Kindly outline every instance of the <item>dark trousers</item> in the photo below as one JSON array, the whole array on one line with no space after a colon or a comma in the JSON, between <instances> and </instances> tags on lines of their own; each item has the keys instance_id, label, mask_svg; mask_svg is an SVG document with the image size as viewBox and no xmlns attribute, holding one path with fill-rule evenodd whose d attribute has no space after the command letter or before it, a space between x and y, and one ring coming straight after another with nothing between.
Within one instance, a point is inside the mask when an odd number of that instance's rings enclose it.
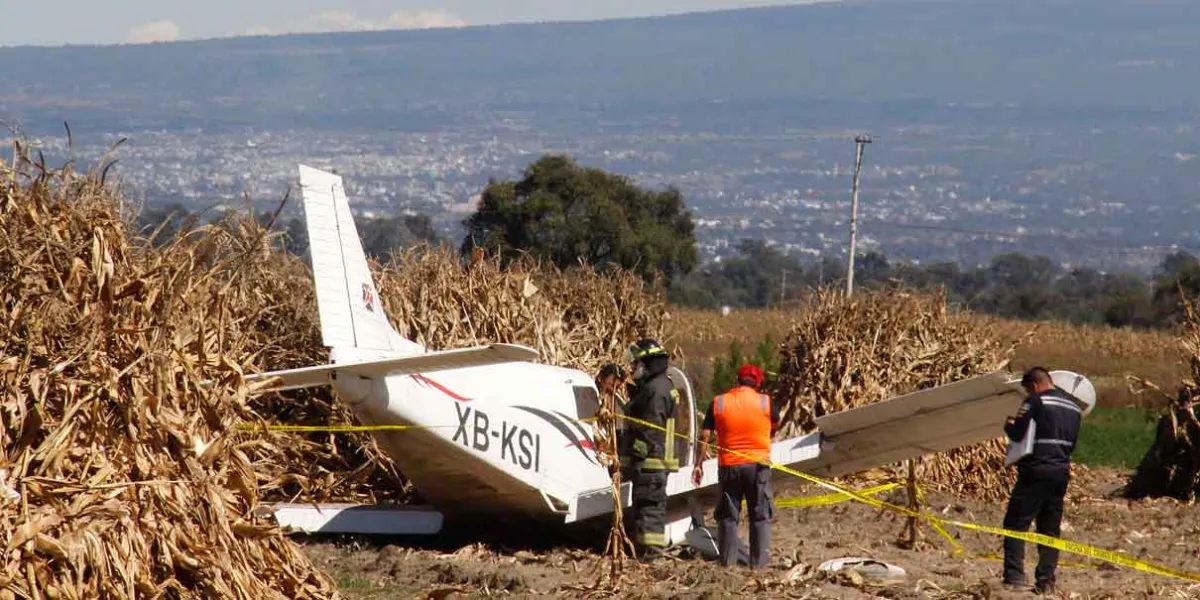
<instances>
[{"instance_id":1,"label":"dark trousers","mask_svg":"<svg viewBox=\"0 0 1200 600\"><path fill-rule=\"evenodd\" d=\"M721 562L728 566L736 565L739 554L737 534L742 502L745 498L750 526L750 566L755 568L767 566L771 535L770 520L775 515L770 482L771 468L751 462L751 464L718 467L718 479L720 486L721 496L714 515L719 522L719 548Z\"/></svg>"},{"instance_id":2,"label":"dark trousers","mask_svg":"<svg viewBox=\"0 0 1200 600\"><path fill-rule=\"evenodd\" d=\"M1061 522L1063 514L1063 504L1069 481L1069 473L1037 475L1020 473L1013 489L1003 523L1003 528L1018 531L1027 531L1032 523L1036 522L1036 531L1041 534L1058 537L1061 532ZM1003 542L1004 554L1004 582L1024 584L1024 555L1025 545L1023 541L1006 537ZM1053 583L1058 559L1058 550L1038 544L1038 562L1035 573L1035 582L1040 583Z\"/></svg>"},{"instance_id":3,"label":"dark trousers","mask_svg":"<svg viewBox=\"0 0 1200 600\"><path fill-rule=\"evenodd\" d=\"M666 548L667 542L665 533L667 497L666 491L668 472L649 472L637 470L632 473L631 506L631 516L634 532L632 538L640 554L657 554Z\"/></svg>"}]
</instances>

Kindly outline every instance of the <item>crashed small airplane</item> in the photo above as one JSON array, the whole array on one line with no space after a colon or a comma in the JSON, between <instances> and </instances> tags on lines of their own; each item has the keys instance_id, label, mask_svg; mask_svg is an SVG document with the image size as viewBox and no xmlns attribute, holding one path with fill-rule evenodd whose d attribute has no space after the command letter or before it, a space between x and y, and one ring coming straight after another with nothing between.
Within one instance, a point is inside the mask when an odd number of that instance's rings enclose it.
<instances>
[{"instance_id":1,"label":"crashed small airplane","mask_svg":"<svg viewBox=\"0 0 1200 600\"><path fill-rule=\"evenodd\" d=\"M330 350L330 364L249 375L259 393L329 385L365 425L416 426L405 430L379 430L372 434L429 506L408 507L332 504L277 504L270 507L282 528L305 533L438 534L445 518L504 516L554 521L563 525L607 523L615 504L609 474L597 455L592 427L586 420L599 409L599 394L591 374L537 362L538 352L528 347L503 343L434 352L400 335L385 316L339 176L302 165L299 169L323 342ZM815 433L773 442L771 461L821 477L837 477L999 437L1005 417L1014 413L1025 395L1018 381L998 372L817 418ZM691 387L683 373L673 367L669 374L682 396L676 412L678 471L668 477L668 540L679 545L694 525L691 511L696 502L711 502L717 493L716 458L708 460L699 486L690 481L700 420ZM1073 372L1057 371L1055 381L1093 405L1096 397L1089 381ZM626 482L619 492L623 506L630 505L630 485Z\"/></svg>"}]
</instances>

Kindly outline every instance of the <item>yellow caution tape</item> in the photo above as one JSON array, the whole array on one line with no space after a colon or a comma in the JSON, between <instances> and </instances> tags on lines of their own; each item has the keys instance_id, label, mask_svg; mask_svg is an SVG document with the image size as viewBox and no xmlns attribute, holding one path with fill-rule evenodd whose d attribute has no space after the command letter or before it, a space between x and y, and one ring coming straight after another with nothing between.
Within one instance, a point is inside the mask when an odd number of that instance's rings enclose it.
<instances>
[{"instance_id":1,"label":"yellow caution tape","mask_svg":"<svg viewBox=\"0 0 1200 600\"><path fill-rule=\"evenodd\" d=\"M780 508L810 508L835 504L853 499L850 495L840 492L814 496L784 498L775 500L775 507ZM869 496L885 492L898 487L899 483L889 483L862 490L858 493Z\"/></svg>"},{"instance_id":2,"label":"yellow caution tape","mask_svg":"<svg viewBox=\"0 0 1200 600\"><path fill-rule=\"evenodd\" d=\"M995 553L985 554L973 553L969 552L955 539L950 535L940 522L935 520L930 522L931 527L944 539L951 545L953 555L988 560L1003 560L1003 556ZM1059 566L1083 568L1095 568L1095 565L1088 563L1081 563L1070 561L1059 561ZM920 505L927 505L927 503L922 486L916 485L914 487L917 496L917 500Z\"/></svg>"},{"instance_id":3,"label":"yellow caution tape","mask_svg":"<svg viewBox=\"0 0 1200 600\"><path fill-rule=\"evenodd\" d=\"M965 548L946 531L944 527L937 521L931 521L931 525L937 533L951 545L953 554L960 554L965 553ZM923 506L927 504L922 487L918 485L914 485L918 504Z\"/></svg>"},{"instance_id":4,"label":"yellow caution tape","mask_svg":"<svg viewBox=\"0 0 1200 600\"><path fill-rule=\"evenodd\" d=\"M1061 551L1079 555L1153 574L1162 575L1200 583L1200 573L1189 572L1133 558L1120 553L1043 534L1009 530L1001 528L945 519L875 499L815 476L775 463L759 461L748 455L729 449L720 449L725 452L737 455L835 491L846 495L859 502L923 520L932 524L945 525L1011 538L1055 548ZM626 420L665 432L665 428L632 417L622 416ZM705 443L709 448L715 445ZM683 434L676 435L686 438Z\"/></svg>"},{"instance_id":5,"label":"yellow caution tape","mask_svg":"<svg viewBox=\"0 0 1200 600\"><path fill-rule=\"evenodd\" d=\"M929 525L950 545L952 555L985 560L1003 561L1003 556L995 553L983 554L969 552L953 537L937 519L930 519ZM1059 560L1058 565L1063 567L1084 568L1096 568L1095 564ZM922 486L914 486L917 496L917 500L920 505L927 505L927 503ZM858 492L866 496L875 495L873 492L878 488L863 489ZM851 499L847 494L829 494L828 497L839 496L847 499ZM891 487L897 487L901 484L891 484Z\"/></svg>"},{"instance_id":6,"label":"yellow caution tape","mask_svg":"<svg viewBox=\"0 0 1200 600\"><path fill-rule=\"evenodd\" d=\"M831 490L831 494L806 498L788 498L786 507L817 506L851 500L928 522L938 533L952 545L954 554L967 554L964 548L943 527L948 526L1011 538L1055 548L1061 551L1131 568L1143 572L1200 583L1200 573L1189 572L1133 558L1121 553L1038 533L1014 531L996 527L946 519L869 497L876 492L875 488L859 491L849 489L832 482L776 463L759 461L746 454L707 443L700 442L711 448L740 456ZM331 426L265 425L239 424L238 428L244 430L293 431L306 432L399 431L411 429L430 429L438 426L401 425ZM686 435L676 432L669 432L664 428L645 421L624 415L614 415L619 418L686 439Z\"/></svg>"}]
</instances>

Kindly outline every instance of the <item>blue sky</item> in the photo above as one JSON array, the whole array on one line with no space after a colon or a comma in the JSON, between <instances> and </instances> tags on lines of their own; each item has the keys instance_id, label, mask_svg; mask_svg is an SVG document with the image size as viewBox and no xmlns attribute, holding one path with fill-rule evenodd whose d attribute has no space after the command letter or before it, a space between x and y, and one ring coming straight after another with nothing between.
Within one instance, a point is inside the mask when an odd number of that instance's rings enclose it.
<instances>
[{"instance_id":1,"label":"blue sky","mask_svg":"<svg viewBox=\"0 0 1200 600\"><path fill-rule=\"evenodd\" d=\"M50 2L0 0L0 45L102 44L220 37L250 33L263 34L457 26L516 22L601 19L756 6L800 3L812 0L373 0L59 0Z\"/></svg>"}]
</instances>

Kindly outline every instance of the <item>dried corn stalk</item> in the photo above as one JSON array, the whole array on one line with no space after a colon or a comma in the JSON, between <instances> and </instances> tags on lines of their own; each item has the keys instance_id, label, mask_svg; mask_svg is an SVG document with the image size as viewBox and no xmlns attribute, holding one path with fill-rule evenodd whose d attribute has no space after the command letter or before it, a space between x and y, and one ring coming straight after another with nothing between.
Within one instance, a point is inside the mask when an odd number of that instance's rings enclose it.
<instances>
[{"instance_id":1,"label":"dried corn stalk","mask_svg":"<svg viewBox=\"0 0 1200 600\"><path fill-rule=\"evenodd\" d=\"M325 388L250 398L241 374L324 362L312 280L304 260L283 253L274 234L246 215L234 215L153 248L130 238L121 217L119 192L99 176L49 170L23 161L17 185L0 184L0 430L0 528L12 532L0 570L0 589L20 597L130 597L140 596L254 598L334 597L333 584L270 524L255 517L255 505L266 499L377 501L406 499L405 482L367 434L245 433L233 428L240 421L322 424L353 423L353 417ZM631 338L660 335L666 314L662 293L648 293L639 278L619 271L563 270L526 260L503 269L488 260L467 266L451 251L410 252L374 269L390 314L400 330L434 348L494 341L525 343L540 349L543 360L590 370L617 358Z\"/></svg>"},{"instance_id":2,"label":"dried corn stalk","mask_svg":"<svg viewBox=\"0 0 1200 600\"><path fill-rule=\"evenodd\" d=\"M601 462L609 468L611 476L611 488L613 500L613 511L609 534L607 538L604 553L609 567L607 572L601 570L595 583L597 588L618 590L620 586L626 559L635 555L635 548L632 540L626 533L621 495L622 476L618 451L618 405L619 399L616 393L604 393L595 422L597 453L601 458Z\"/></svg>"},{"instance_id":3,"label":"dried corn stalk","mask_svg":"<svg viewBox=\"0 0 1200 600\"><path fill-rule=\"evenodd\" d=\"M1194 300L1185 298L1183 302L1184 316L1179 329L1179 342L1184 360L1190 368L1191 378L1184 381L1177 397L1173 397L1150 382L1140 381L1144 387L1158 391L1167 401L1158 421L1155 439L1124 488L1123 495L1132 499L1167 497L1189 502L1200 495L1200 424L1195 403L1199 399L1196 395L1200 378L1200 318Z\"/></svg>"},{"instance_id":4,"label":"dried corn stalk","mask_svg":"<svg viewBox=\"0 0 1200 600\"><path fill-rule=\"evenodd\" d=\"M947 308L943 294L929 295L894 290L861 292L849 300L837 291L823 290L809 298L781 349L781 373L773 396L783 401L781 435L790 436L815 430L815 417L888 399L900 395L1004 369L1013 353L1017 340L1003 341L977 326L969 316L953 314ZM999 439L926 458L922 465L923 480L933 487L990 498L1002 498L1013 476L1003 465L1004 445Z\"/></svg>"},{"instance_id":5,"label":"dried corn stalk","mask_svg":"<svg viewBox=\"0 0 1200 600\"><path fill-rule=\"evenodd\" d=\"M478 259L465 264L453 250L441 247L434 249L418 248L402 253L380 268L378 281L388 314L401 334L436 349L458 345L477 344L499 341L526 344L538 350L544 362L595 372L604 364L618 360L628 344L642 336L661 337L667 315L665 297L660 290L647 291L645 283L633 273L614 269L602 272L583 266L564 270L528 257L502 267L497 259Z\"/></svg>"},{"instance_id":6,"label":"dried corn stalk","mask_svg":"<svg viewBox=\"0 0 1200 600\"><path fill-rule=\"evenodd\" d=\"M97 176L50 170L23 160L15 185L0 187L0 429L0 469L7 471L4 494L0 498L0 529L9 533L0 562L0 597L41 598L336 598L335 586L274 525L253 516L261 495L254 456L264 441L246 440L231 427L246 412L242 373L258 348L242 332L271 310L269 306L238 314L235 305L249 306L255 291L244 283L243 274L263 260L259 248L266 238L209 237L247 242L244 247L179 243L154 252L130 245L113 190Z\"/></svg>"}]
</instances>

